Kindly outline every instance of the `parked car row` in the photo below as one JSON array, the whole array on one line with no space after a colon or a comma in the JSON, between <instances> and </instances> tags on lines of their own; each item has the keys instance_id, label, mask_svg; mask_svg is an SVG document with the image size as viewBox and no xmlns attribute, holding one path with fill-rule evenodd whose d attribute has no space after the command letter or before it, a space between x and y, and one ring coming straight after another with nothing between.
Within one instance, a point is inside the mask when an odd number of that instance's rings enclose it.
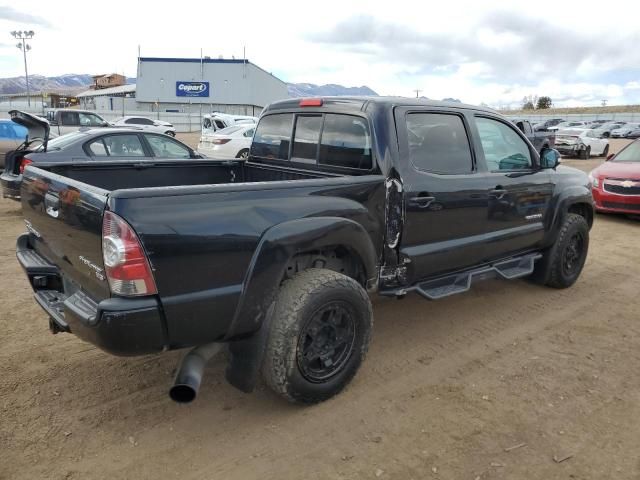
<instances>
[{"instance_id":1,"label":"parked car row","mask_svg":"<svg viewBox=\"0 0 640 480\"><path fill-rule=\"evenodd\" d=\"M533 124L533 128L535 132L546 132L548 131L555 132L568 129L589 129L594 130L597 136L601 138L640 138L640 123L632 122L605 120L605 119L590 121L566 121L560 118L556 118Z\"/></svg>"}]
</instances>

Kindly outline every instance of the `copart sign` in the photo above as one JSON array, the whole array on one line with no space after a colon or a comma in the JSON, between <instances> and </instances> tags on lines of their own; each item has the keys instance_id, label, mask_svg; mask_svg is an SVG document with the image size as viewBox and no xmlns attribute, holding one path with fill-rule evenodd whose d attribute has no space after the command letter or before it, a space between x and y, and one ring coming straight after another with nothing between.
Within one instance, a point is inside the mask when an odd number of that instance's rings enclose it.
<instances>
[{"instance_id":1,"label":"copart sign","mask_svg":"<svg viewBox=\"0 0 640 480\"><path fill-rule=\"evenodd\" d=\"M209 97L209 82L196 82L176 81L176 96L181 97Z\"/></svg>"}]
</instances>

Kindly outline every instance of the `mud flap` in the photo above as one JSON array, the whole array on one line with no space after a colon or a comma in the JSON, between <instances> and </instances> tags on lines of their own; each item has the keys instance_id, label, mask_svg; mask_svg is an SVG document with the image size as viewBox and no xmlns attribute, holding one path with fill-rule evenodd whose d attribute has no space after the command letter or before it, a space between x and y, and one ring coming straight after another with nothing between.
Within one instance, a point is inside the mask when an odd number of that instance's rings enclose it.
<instances>
[{"instance_id":1,"label":"mud flap","mask_svg":"<svg viewBox=\"0 0 640 480\"><path fill-rule=\"evenodd\" d=\"M229 362L225 374L226 380L233 386L246 393L251 393L255 388L261 368L265 349L271 322L272 315L275 304L273 302L268 310L266 317L262 324L261 328L250 337L244 339L229 342Z\"/></svg>"}]
</instances>

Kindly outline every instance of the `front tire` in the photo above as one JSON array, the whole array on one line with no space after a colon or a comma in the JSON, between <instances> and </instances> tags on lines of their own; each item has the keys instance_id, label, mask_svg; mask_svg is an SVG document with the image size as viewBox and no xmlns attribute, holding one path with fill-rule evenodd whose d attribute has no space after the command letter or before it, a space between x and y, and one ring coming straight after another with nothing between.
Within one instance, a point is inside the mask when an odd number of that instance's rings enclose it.
<instances>
[{"instance_id":1,"label":"front tire","mask_svg":"<svg viewBox=\"0 0 640 480\"><path fill-rule=\"evenodd\" d=\"M580 151L579 158L584 160L588 160L590 158L591 150L590 146L589 146L584 149L585 150Z\"/></svg>"},{"instance_id":2,"label":"front tire","mask_svg":"<svg viewBox=\"0 0 640 480\"><path fill-rule=\"evenodd\" d=\"M175 137L175 132L171 131L167 131L166 133L165 131L165 134L171 136L171 137Z\"/></svg>"},{"instance_id":3,"label":"front tire","mask_svg":"<svg viewBox=\"0 0 640 480\"><path fill-rule=\"evenodd\" d=\"M544 253L543 258L538 261L532 277L534 281L558 289L570 287L576 282L584 266L588 252L589 238L589 227L585 218L579 214L569 213L566 218L554 245Z\"/></svg>"},{"instance_id":4,"label":"front tire","mask_svg":"<svg viewBox=\"0 0 640 480\"><path fill-rule=\"evenodd\" d=\"M607 157L609 152L609 145L606 145L604 150L603 151L602 155L603 157Z\"/></svg>"},{"instance_id":5,"label":"front tire","mask_svg":"<svg viewBox=\"0 0 640 480\"><path fill-rule=\"evenodd\" d=\"M351 380L356 373L368 350L373 321L371 302L364 288L353 279L337 272L314 268L299 273L282 284L275 306L267 342L262 370L263 377L268 386L281 396L293 403L311 404L323 401L339 393Z\"/></svg>"}]
</instances>

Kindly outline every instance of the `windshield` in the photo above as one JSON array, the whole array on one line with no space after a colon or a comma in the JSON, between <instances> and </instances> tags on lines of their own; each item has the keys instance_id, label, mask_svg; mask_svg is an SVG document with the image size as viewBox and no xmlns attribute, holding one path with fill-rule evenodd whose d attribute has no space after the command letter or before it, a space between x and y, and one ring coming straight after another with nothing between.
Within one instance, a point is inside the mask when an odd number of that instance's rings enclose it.
<instances>
[{"instance_id":1,"label":"windshield","mask_svg":"<svg viewBox=\"0 0 640 480\"><path fill-rule=\"evenodd\" d=\"M48 143L47 150L61 150L67 146L76 142L80 138L87 134L80 132L72 132L50 140ZM41 145L37 151L41 151L43 147Z\"/></svg>"},{"instance_id":2,"label":"windshield","mask_svg":"<svg viewBox=\"0 0 640 480\"><path fill-rule=\"evenodd\" d=\"M617 154L612 160L616 162L640 162L640 142L637 141L632 143L626 148Z\"/></svg>"}]
</instances>

